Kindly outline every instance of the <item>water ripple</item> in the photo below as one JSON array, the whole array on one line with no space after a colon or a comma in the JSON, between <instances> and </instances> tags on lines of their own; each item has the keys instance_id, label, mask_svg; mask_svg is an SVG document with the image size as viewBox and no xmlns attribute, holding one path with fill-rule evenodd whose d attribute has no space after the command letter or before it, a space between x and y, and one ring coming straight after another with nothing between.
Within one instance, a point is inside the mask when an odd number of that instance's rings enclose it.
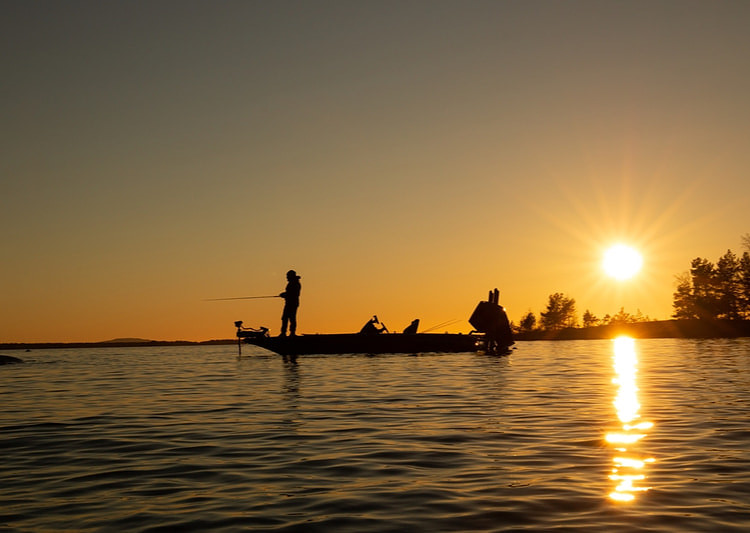
<instances>
[{"instance_id":1,"label":"water ripple","mask_svg":"<svg viewBox=\"0 0 750 533\"><path fill-rule=\"evenodd\" d=\"M203 347L37 351L26 364L0 368L0 445L6 460L0 464L0 531L238 531L562 531L743 531L750 528L750 461L745 450L749 431L750 342L745 340L707 341L649 340L636 342L639 417L654 423L637 449L655 460L645 468L649 489L627 504L610 501L613 450L604 437L622 425L613 403L616 397L611 341L525 342L509 358L464 354L405 356L310 356L291 364L260 350L238 360L232 347Z\"/></svg>"}]
</instances>

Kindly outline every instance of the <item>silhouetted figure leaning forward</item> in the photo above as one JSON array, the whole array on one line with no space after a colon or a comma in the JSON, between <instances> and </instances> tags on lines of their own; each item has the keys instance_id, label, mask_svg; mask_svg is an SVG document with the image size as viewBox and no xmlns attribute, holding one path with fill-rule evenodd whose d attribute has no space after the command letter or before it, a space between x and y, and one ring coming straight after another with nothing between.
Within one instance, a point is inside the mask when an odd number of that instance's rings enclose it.
<instances>
[{"instance_id":1,"label":"silhouetted figure leaning forward","mask_svg":"<svg viewBox=\"0 0 750 533\"><path fill-rule=\"evenodd\" d=\"M295 336L297 323L296 316L299 305L300 292L301 292L300 276L298 276L294 270L289 270L286 275L287 283L285 290L279 296L285 299L285 303L282 315L282 323L280 336L284 337L287 333L287 327L289 327L290 336Z\"/></svg>"},{"instance_id":2,"label":"silhouetted figure leaning forward","mask_svg":"<svg viewBox=\"0 0 750 533\"><path fill-rule=\"evenodd\" d=\"M387 328L383 323L379 321L376 315L375 315L363 326L359 333L365 335L375 335L379 334L383 332L388 332ZM381 327L376 326L376 324L380 324Z\"/></svg>"}]
</instances>

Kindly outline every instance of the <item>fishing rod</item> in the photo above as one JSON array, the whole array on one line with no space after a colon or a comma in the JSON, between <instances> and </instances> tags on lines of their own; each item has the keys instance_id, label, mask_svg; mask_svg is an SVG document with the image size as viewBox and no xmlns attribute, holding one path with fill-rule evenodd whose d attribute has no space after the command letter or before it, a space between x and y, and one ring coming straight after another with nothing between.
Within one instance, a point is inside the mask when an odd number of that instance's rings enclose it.
<instances>
[{"instance_id":1,"label":"fishing rod","mask_svg":"<svg viewBox=\"0 0 750 533\"><path fill-rule=\"evenodd\" d=\"M279 295L270 295L266 296L251 296L241 297L219 298L205 299L202 301L216 301L235 300L254 299L275 298L279 298Z\"/></svg>"},{"instance_id":2,"label":"fishing rod","mask_svg":"<svg viewBox=\"0 0 750 533\"><path fill-rule=\"evenodd\" d=\"M460 319L453 319L436 325L422 331L422 333L425 333L430 332L436 329L454 324L461 321Z\"/></svg>"}]
</instances>

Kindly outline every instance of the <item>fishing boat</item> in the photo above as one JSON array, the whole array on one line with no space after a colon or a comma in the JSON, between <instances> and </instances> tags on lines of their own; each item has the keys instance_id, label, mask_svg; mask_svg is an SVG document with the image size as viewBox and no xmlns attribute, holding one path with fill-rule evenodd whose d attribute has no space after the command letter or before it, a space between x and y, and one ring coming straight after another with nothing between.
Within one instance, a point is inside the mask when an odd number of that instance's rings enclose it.
<instances>
[{"instance_id":1,"label":"fishing boat","mask_svg":"<svg viewBox=\"0 0 750 533\"><path fill-rule=\"evenodd\" d=\"M488 301L480 301L468 321L474 329L469 334L457 333L417 333L418 319L400 333L388 332L375 315L358 333L334 334L306 334L294 336L270 336L268 328L263 327L257 328L243 327L243 321L235 321L239 351L243 342L260 347L284 356L291 356L317 354L347 354L430 353L482 352L494 354L506 354L514 343L506 310L498 304L499 295L498 289L489 292Z\"/></svg>"}]
</instances>

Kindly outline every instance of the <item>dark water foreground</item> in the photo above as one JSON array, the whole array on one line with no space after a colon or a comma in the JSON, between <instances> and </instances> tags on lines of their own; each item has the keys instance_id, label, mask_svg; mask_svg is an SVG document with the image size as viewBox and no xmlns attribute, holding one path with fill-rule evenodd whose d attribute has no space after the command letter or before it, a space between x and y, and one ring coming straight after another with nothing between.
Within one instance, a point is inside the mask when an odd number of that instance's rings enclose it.
<instances>
[{"instance_id":1,"label":"dark water foreground","mask_svg":"<svg viewBox=\"0 0 750 533\"><path fill-rule=\"evenodd\" d=\"M303 357L296 366L261 352L238 360L233 346L221 346L48 350L25 354L26 364L0 367L0 481L0 531L516 531L748 531L750 522L750 340L668 340L652 339L617 343L610 341L520 342L513 356L498 358L473 354Z\"/></svg>"}]
</instances>

